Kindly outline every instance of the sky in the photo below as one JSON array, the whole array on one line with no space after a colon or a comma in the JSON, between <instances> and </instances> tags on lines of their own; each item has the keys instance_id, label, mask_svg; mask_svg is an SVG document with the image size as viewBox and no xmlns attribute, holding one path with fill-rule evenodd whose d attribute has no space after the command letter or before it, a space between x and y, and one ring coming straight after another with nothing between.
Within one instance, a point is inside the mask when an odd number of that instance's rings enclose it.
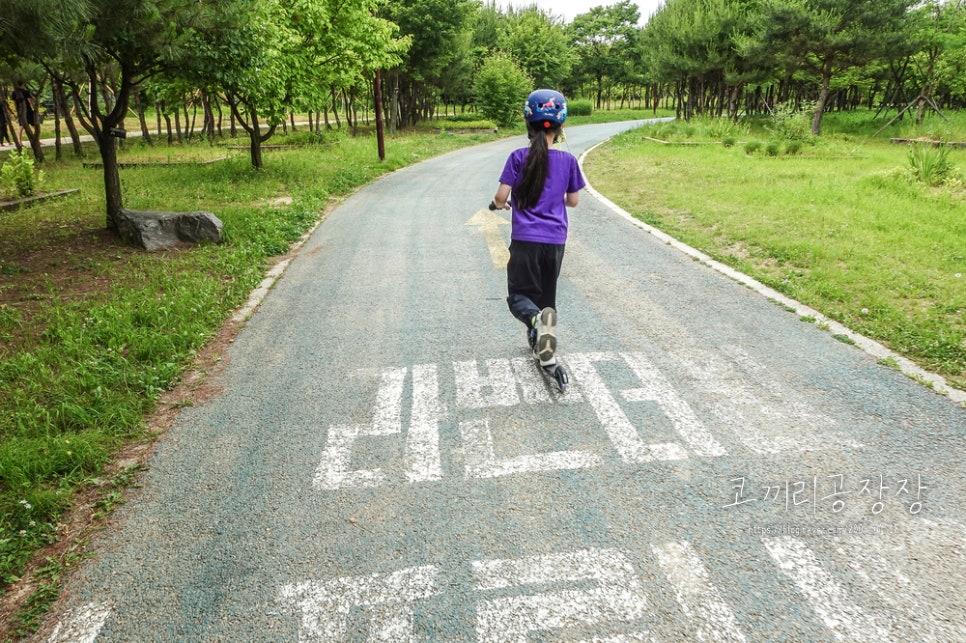
<instances>
[{"instance_id":1,"label":"sky","mask_svg":"<svg viewBox=\"0 0 966 643\"><path fill-rule=\"evenodd\" d=\"M511 5L515 7L525 7L535 4L556 16L562 16L567 23L571 22L576 15L589 12L593 7L614 5L619 0L503 0L500 4L504 7ZM663 4L665 0L634 0L640 11L641 17L640 24L644 25L650 15L656 11Z\"/></svg>"}]
</instances>

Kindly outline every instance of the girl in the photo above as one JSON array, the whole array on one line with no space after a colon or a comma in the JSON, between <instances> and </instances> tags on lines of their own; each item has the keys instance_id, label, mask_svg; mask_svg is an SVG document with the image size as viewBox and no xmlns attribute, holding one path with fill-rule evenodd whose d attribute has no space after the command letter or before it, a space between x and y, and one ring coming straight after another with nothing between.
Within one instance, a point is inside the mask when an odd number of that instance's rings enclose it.
<instances>
[{"instance_id":1,"label":"girl","mask_svg":"<svg viewBox=\"0 0 966 643\"><path fill-rule=\"evenodd\" d=\"M551 89L538 89L530 94L523 109L530 145L510 153L499 179L500 185L490 205L490 209L512 209L510 257L507 267L508 289L507 303L512 314L527 326L528 343L545 371L555 379L562 390L566 388L569 374L556 362L556 287L564 253L568 227L567 207L576 207L579 201L579 190L586 186L576 159L570 152L550 148L558 140L567 114L567 105L563 94Z\"/></svg>"}]
</instances>

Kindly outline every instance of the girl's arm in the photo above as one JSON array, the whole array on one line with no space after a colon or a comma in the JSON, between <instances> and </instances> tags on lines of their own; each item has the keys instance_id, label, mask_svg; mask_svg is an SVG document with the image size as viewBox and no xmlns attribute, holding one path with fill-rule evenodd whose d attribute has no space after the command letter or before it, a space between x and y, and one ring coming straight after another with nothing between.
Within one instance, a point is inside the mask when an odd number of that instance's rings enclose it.
<instances>
[{"instance_id":1,"label":"girl's arm","mask_svg":"<svg viewBox=\"0 0 966 643\"><path fill-rule=\"evenodd\" d=\"M506 184L501 183L492 201L492 203L496 209L510 210L511 208L509 202L511 191L511 186Z\"/></svg>"},{"instance_id":2,"label":"girl's arm","mask_svg":"<svg viewBox=\"0 0 966 643\"><path fill-rule=\"evenodd\" d=\"M570 192L566 194L565 199L565 203L567 207L576 207L579 202L579 192Z\"/></svg>"}]
</instances>

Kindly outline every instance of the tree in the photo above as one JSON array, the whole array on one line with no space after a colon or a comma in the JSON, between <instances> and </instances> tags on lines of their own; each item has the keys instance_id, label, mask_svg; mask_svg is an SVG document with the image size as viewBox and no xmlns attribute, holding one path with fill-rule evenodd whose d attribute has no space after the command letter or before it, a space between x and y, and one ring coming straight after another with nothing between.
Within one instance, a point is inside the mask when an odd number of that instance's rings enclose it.
<instances>
[{"instance_id":1,"label":"tree","mask_svg":"<svg viewBox=\"0 0 966 643\"><path fill-rule=\"evenodd\" d=\"M122 126L133 89L146 79L161 73L171 65L194 31L209 27L210 7L219 0L199 0L189 3L177 0L9 0L6 7L9 18L4 24L5 36L15 33L31 33L31 38L19 39L19 55L26 59L39 61L71 91L81 122L97 143L103 165L107 228L117 229L122 207L121 188L117 162L116 136Z\"/></svg>"},{"instance_id":2,"label":"tree","mask_svg":"<svg viewBox=\"0 0 966 643\"><path fill-rule=\"evenodd\" d=\"M571 42L576 50L577 60L575 67L577 75L592 79L595 86L597 109L601 107L606 84L623 80L624 62L630 55L633 48L633 38L640 15L637 5L629 0L621 0L614 5L594 7L590 12L576 16L569 27Z\"/></svg>"},{"instance_id":3,"label":"tree","mask_svg":"<svg viewBox=\"0 0 966 643\"><path fill-rule=\"evenodd\" d=\"M262 168L262 144L271 138L293 108L311 109L323 103L336 88L352 88L378 68L396 64L407 42L395 39L395 25L374 15L378 5L376 0L235 0L222 5L226 20L237 22L233 28L200 34L182 71L197 86L220 87L234 116L249 137L251 162L254 168Z\"/></svg>"},{"instance_id":4,"label":"tree","mask_svg":"<svg viewBox=\"0 0 966 643\"><path fill-rule=\"evenodd\" d=\"M557 87L570 76L573 57L564 28L560 20L555 19L535 6L515 12L511 11L503 29L499 34L497 42L499 49L509 52L538 87Z\"/></svg>"},{"instance_id":5,"label":"tree","mask_svg":"<svg viewBox=\"0 0 966 643\"><path fill-rule=\"evenodd\" d=\"M930 1L915 10L912 15L911 29L914 33L909 39L919 43L910 58L915 73L912 79L918 84L916 123L921 124L927 109L931 106L937 109L936 94L944 87L948 92L954 84L962 87L963 77L964 46L966 46L966 7L961 3L946 3Z\"/></svg>"},{"instance_id":6,"label":"tree","mask_svg":"<svg viewBox=\"0 0 966 643\"><path fill-rule=\"evenodd\" d=\"M774 56L789 74L800 70L816 76L819 88L811 129L814 135L820 135L821 123L828 102L832 78L850 68L867 65L902 47L905 23L910 8L918 0L764 0L756 35L757 43L746 52Z\"/></svg>"},{"instance_id":7,"label":"tree","mask_svg":"<svg viewBox=\"0 0 966 643\"><path fill-rule=\"evenodd\" d=\"M465 34L472 30L470 18L478 7L478 0L394 0L382 9L381 15L399 26L400 34L411 37L411 45L400 66L387 75L387 92L389 96L389 122L392 129L415 124L419 119L429 117L435 110L449 69L471 55Z\"/></svg>"}]
</instances>

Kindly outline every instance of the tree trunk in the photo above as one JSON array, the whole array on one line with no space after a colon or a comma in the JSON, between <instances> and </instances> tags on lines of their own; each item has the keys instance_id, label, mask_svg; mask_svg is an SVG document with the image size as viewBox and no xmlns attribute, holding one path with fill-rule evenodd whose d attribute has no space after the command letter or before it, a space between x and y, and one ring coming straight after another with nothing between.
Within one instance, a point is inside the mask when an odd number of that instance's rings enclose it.
<instances>
[{"instance_id":1,"label":"tree trunk","mask_svg":"<svg viewBox=\"0 0 966 643\"><path fill-rule=\"evenodd\" d=\"M24 130L28 138L31 148L33 152L35 161L40 164L44 163L45 159L40 138L40 129L39 125L32 123L28 123ZM37 118L37 113L35 110L35 123Z\"/></svg>"},{"instance_id":2,"label":"tree trunk","mask_svg":"<svg viewBox=\"0 0 966 643\"><path fill-rule=\"evenodd\" d=\"M170 115L166 113L164 115L164 119L166 127L167 137L167 141L168 145L173 145L174 141L174 137L172 128Z\"/></svg>"},{"instance_id":3,"label":"tree trunk","mask_svg":"<svg viewBox=\"0 0 966 643\"><path fill-rule=\"evenodd\" d=\"M261 140L258 130L258 125L256 124L253 128L249 129L250 145L250 155L252 166L256 169L262 169L263 167Z\"/></svg>"},{"instance_id":4,"label":"tree trunk","mask_svg":"<svg viewBox=\"0 0 966 643\"><path fill-rule=\"evenodd\" d=\"M133 92L133 96L135 107L138 117L142 135L142 139L150 146L153 146L153 142L147 124L144 110L139 89L138 91L136 88Z\"/></svg>"},{"instance_id":5,"label":"tree trunk","mask_svg":"<svg viewBox=\"0 0 966 643\"><path fill-rule=\"evenodd\" d=\"M99 132L98 137L98 143L103 167L106 203L106 224L109 229L118 231L118 223L122 207L122 199L117 157L116 139L105 132Z\"/></svg>"},{"instance_id":6,"label":"tree trunk","mask_svg":"<svg viewBox=\"0 0 966 643\"><path fill-rule=\"evenodd\" d=\"M821 124L829 94L831 73L827 66L823 73L822 85L816 105L811 128L811 133L815 136L819 136L821 131Z\"/></svg>"}]
</instances>

